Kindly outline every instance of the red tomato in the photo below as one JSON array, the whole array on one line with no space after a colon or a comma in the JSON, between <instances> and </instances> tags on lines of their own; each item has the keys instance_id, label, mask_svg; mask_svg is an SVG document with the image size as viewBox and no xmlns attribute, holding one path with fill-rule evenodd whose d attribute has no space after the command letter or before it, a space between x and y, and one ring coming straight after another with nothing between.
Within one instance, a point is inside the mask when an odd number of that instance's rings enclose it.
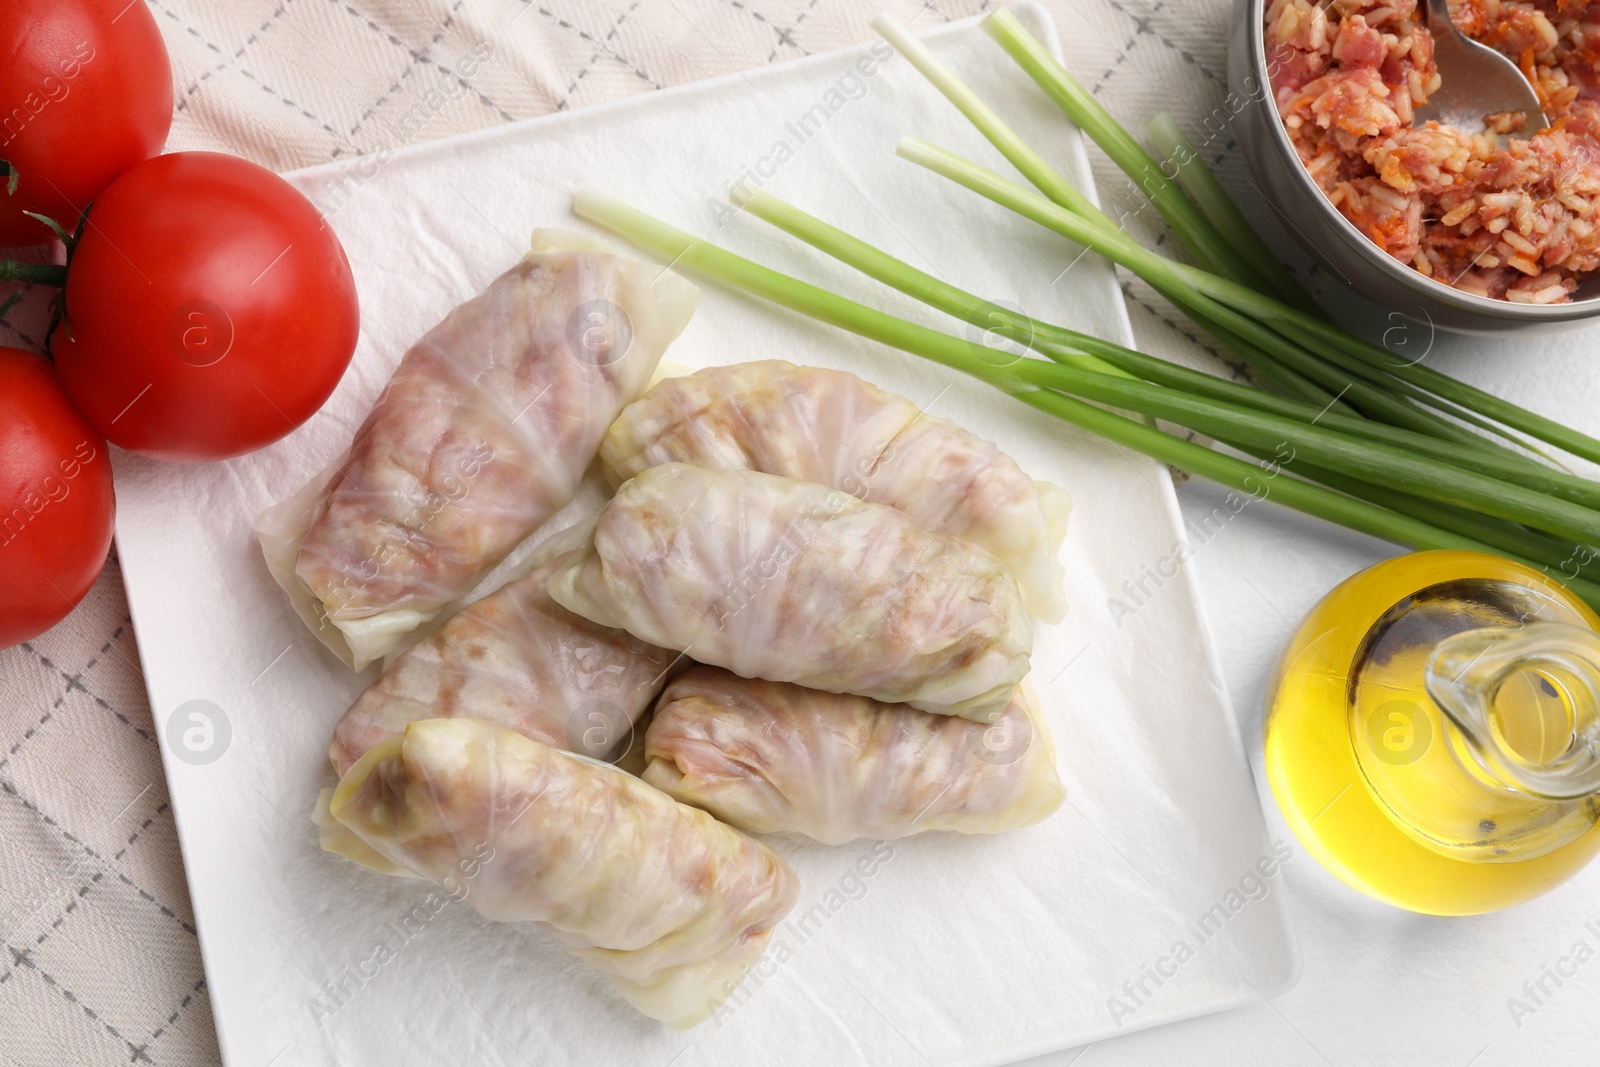
<instances>
[{"instance_id":1,"label":"red tomato","mask_svg":"<svg viewBox=\"0 0 1600 1067\"><path fill-rule=\"evenodd\" d=\"M0 649L33 638L62 620L86 594L104 565L111 541L114 503L110 463L106 443L70 404L49 364L39 356L17 349L0 347Z\"/></svg>"},{"instance_id":2,"label":"red tomato","mask_svg":"<svg viewBox=\"0 0 1600 1067\"><path fill-rule=\"evenodd\" d=\"M98 196L69 266L64 319L53 335L52 350L64 387L91 424L114 444L158 458L185 462L218 459L253 451L291 432L318 410L343 376L358 337L359 317L354 281L341 244L311 203L276 174L242 159L210 152L158 156L129 170Z\"/></svg>"},{"instance_id":3,"label":"red tomato","mask_svg":"<svg viewBox=\"0 0 1600 1067\"><path fill-rule=\"evenodd\" d=\"M0 155L18 175L17 192L7 197L0 177L0 246L35 244L51 240L51 232L41 223L22 214L25 209L47 215L71 232L87 204L121 172L161 151L172 119L173 89L169 59L153 15L142 0L6 0L0 12L0 99L7 110L0 113Z\"/></svg>"}]
</instances>

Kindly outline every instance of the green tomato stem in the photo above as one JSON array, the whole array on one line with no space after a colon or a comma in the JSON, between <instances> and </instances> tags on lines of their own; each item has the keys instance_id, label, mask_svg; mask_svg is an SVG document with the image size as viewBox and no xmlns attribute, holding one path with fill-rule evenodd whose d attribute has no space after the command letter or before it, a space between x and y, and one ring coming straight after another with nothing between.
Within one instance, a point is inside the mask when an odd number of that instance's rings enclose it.
<instances>
[{"instance_id":1,"label":"green tomato stem","mask_svg":"<svg viewBox=\"0 0 1600 1067\"><path fill-rule=\"evenodd\" d=\"M64 287L67 279L67 268L63 265L23 263L8 259L0 261L0 282L14 281L53 286L59 288Z\"/></svg>"}]
</instances>

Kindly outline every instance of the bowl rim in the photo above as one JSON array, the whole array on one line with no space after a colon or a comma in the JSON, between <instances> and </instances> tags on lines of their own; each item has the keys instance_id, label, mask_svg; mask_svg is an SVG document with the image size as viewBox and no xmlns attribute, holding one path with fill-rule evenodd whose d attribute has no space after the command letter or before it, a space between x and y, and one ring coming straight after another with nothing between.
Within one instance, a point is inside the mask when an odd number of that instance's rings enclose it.
<instances>
[{"instance_id":1,"label":"bowl rim","mask_svg":"<svg viewBox=\"0 0 1600 1067\"><path fill-rule=\"evenodd\" d=\"M1269 72L1265 48L1267 0L1247 0L1246 36L1251 74L1259 81L1259 92L1245 92L1269 111L1267 124L1274 149L1288 162L1297 188L1316 204L1315 210L1380 271L1425 299L1436 300L1463 312L1525 322L1567 322L1600 315L1600 294L1548 305L1523 304L1469 293L1427 276L1383 251L1332 204L1325 192L1314 182L1292 143L1276 104L1276 95ZM1283 207L1274 205L1280 215Z\"/></svg>"}]
</instances>

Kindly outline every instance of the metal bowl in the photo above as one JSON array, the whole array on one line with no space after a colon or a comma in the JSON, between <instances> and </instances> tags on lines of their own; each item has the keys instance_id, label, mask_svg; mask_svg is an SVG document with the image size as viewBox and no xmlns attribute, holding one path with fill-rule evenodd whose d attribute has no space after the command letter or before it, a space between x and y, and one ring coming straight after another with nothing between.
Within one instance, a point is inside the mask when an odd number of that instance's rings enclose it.
<instances>
[{"instance_id":1,"label":"metal bowl","mask_svg":"<svg viewBox=\"0 0 1600 1067\"><path fill-rule=\"evenodd\" d=\"M1353 288L1377 302L1416 319L1450 331L1483 335L1538 334L1571 330L1600 315L1600 277L1583 283L1568 303L1549 305L1518 304L1469 294L1432 279L1383 252L1332 205L1301 163L1275 108L1264 43L1265 0L1236 0L1229 52L1229 110L1234 111L1236 135L1260 189L1294 238Z\"/></svg>"}]
</instances>

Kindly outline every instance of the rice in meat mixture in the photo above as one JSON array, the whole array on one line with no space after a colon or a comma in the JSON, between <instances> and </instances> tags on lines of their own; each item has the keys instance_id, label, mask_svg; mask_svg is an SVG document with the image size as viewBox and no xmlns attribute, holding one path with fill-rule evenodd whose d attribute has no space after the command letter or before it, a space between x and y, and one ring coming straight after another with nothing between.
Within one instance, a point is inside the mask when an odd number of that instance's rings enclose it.
<instances>
[{"instance_id":1,"label":"rice in meat mixture","mask_svg":"<svg viewBox=\"0 0 1600 1067\"><path fill-rule=\"evenodd\" d=\"M1306 169L1341 212L1388 254L1431 277L1479 295L1530 304L1560 303L1600 264L1600 0L1452 0L1450 8L1459 29L1516 60L1535 86L1552 127L1529 140L1513 140L1499 148L1495 134L1521 128L1521 113L1486 116L1485 130L1471 131L1432 122L1413 129L1414 112L1441 84L1423 11L1416 0L1271 0L1267 12L1266 57L1280 115Z\"/></svg>"}]
</instances>

